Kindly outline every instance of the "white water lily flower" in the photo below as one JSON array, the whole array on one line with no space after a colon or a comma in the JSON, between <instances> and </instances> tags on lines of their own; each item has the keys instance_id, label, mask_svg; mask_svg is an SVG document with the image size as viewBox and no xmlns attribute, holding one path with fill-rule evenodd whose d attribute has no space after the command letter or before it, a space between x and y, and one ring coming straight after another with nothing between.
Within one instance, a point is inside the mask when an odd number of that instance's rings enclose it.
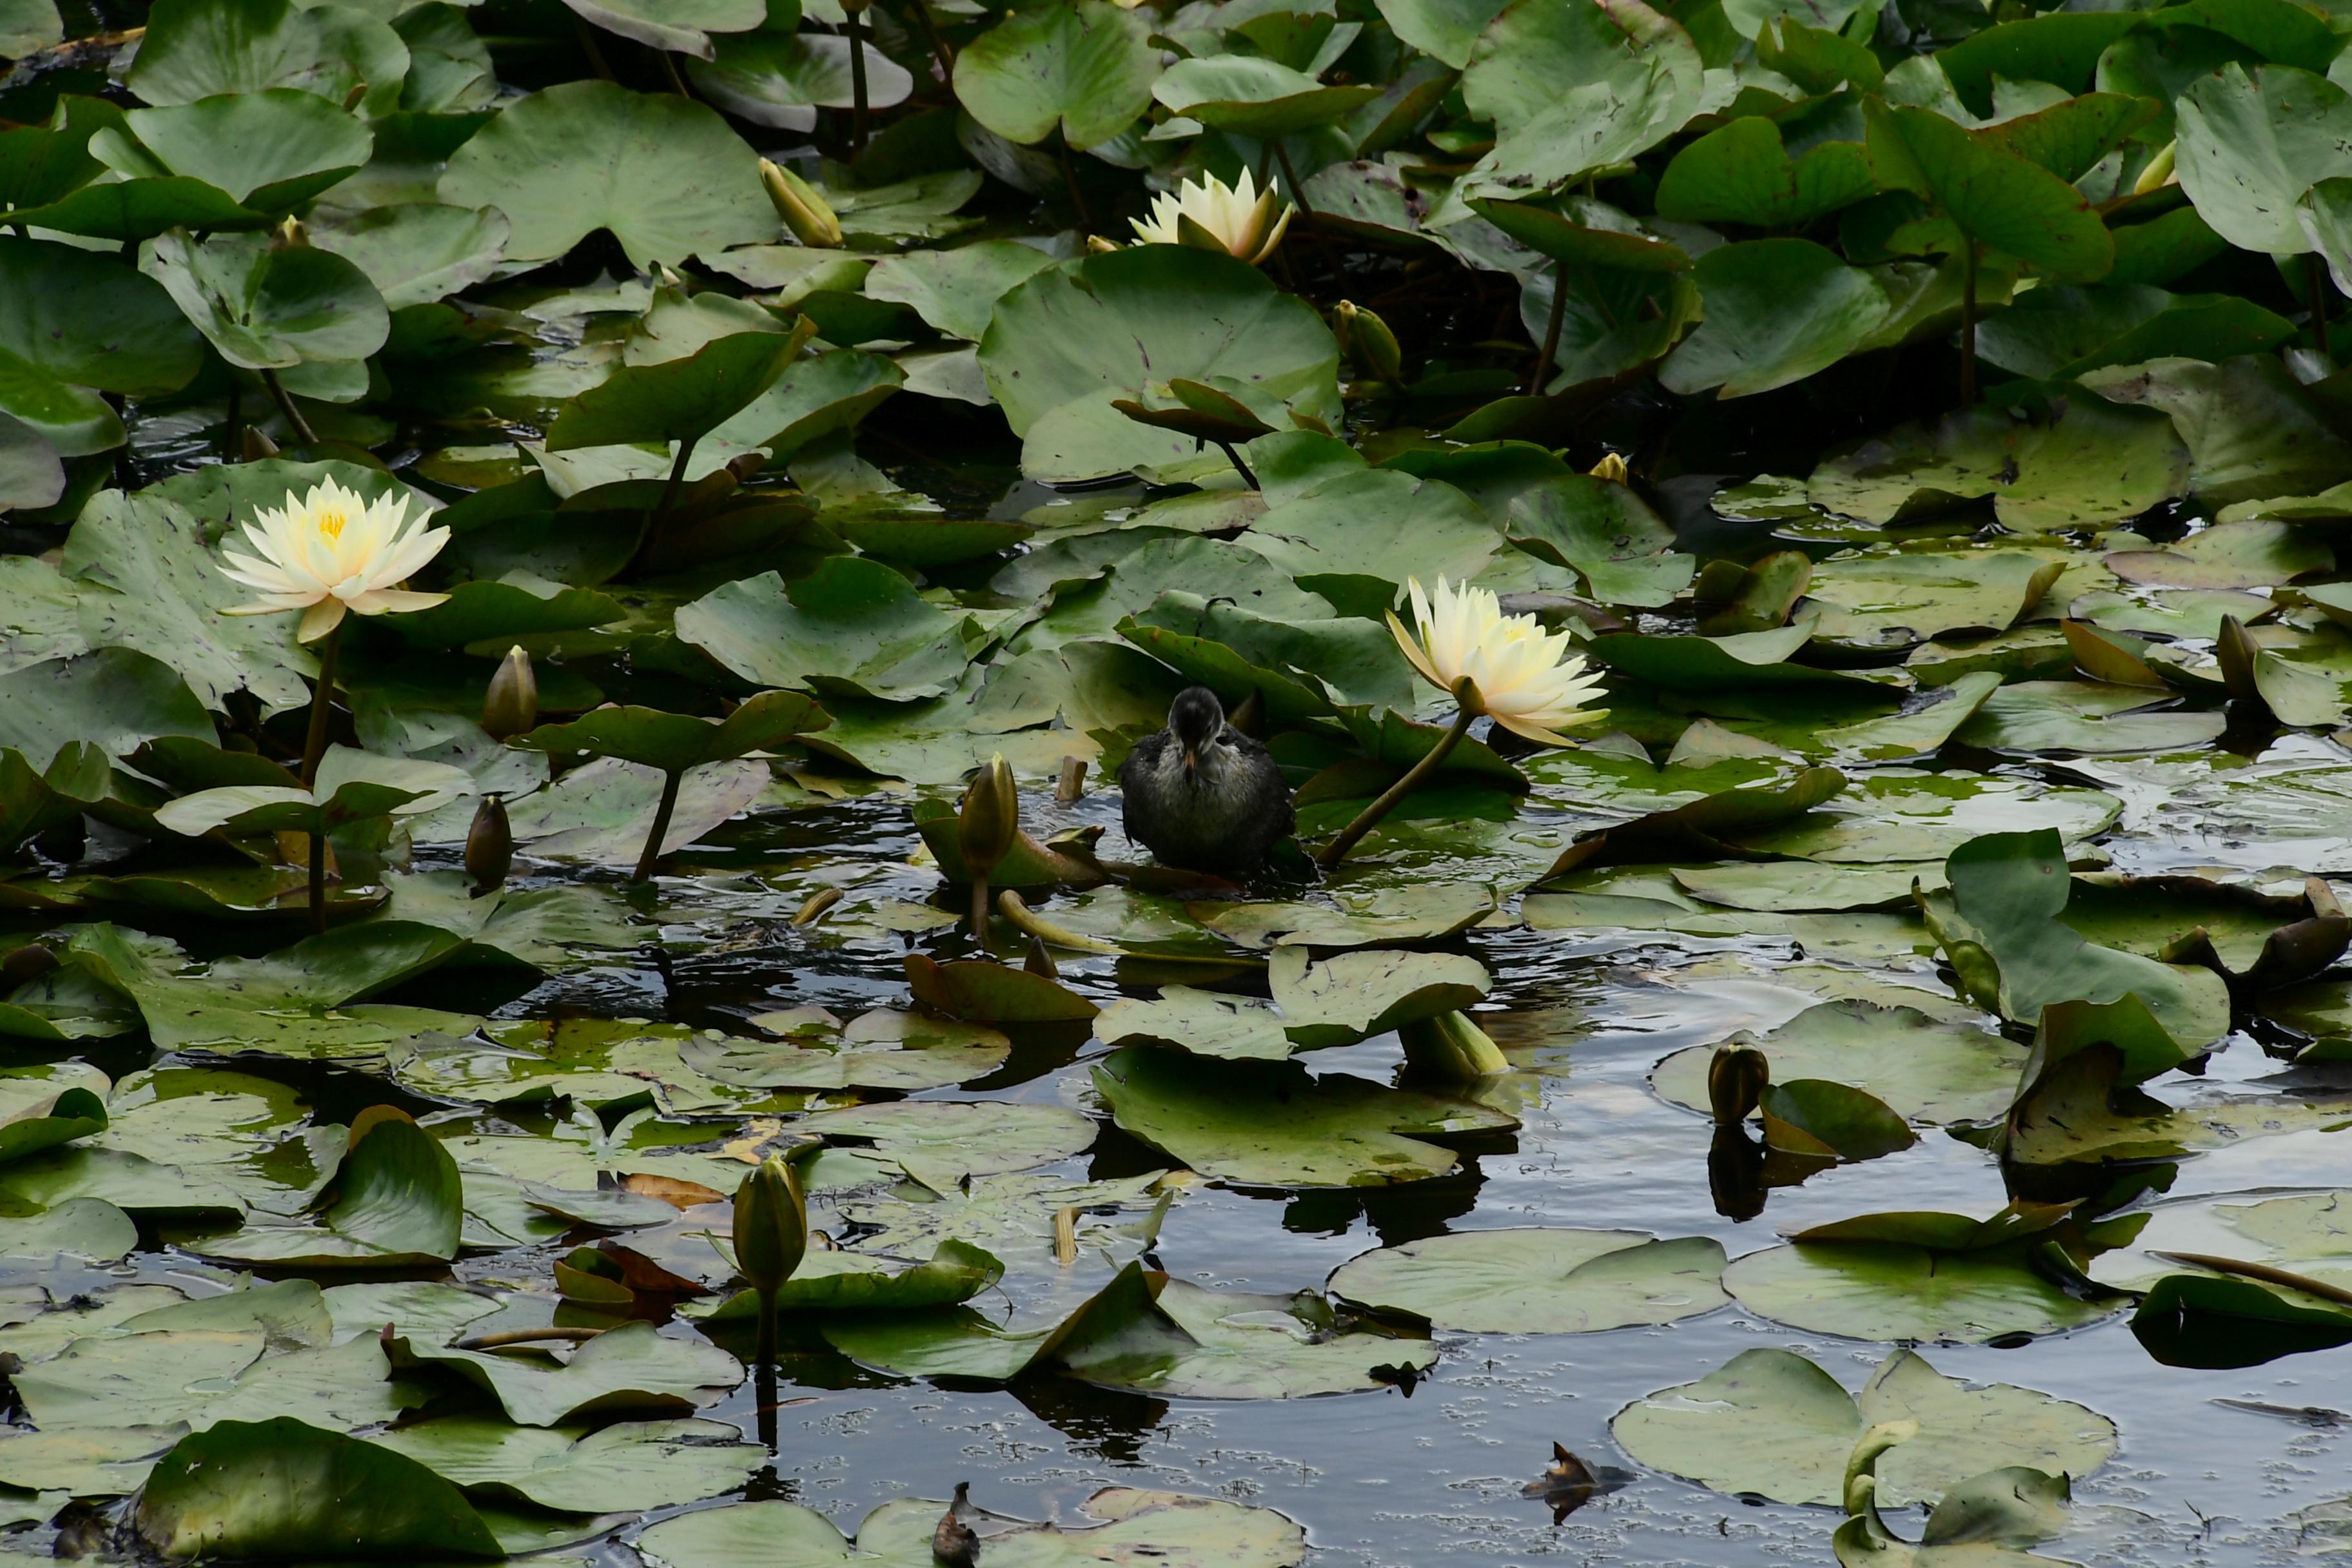
<instances>
[{"instance_id":1,"label":"white water lily flower","mask_svg":"<svg viewBox=\"0 0 2352 1568\"><path fill-rule=\"evenodd\" d=\"M1491 715L1496 723L1527 739L1555 746L1570 743L1559 731L1602 719L1607 710L1582 706L1602 689L1598 676L1588 673L1586 658L1572 652L1569 635L1547 632L1532 616L1504 616L1494 592L1467 585L1454 587L1441 575L1433 599L1415 579L1408 584L1419 635L1409 632L1392 611L1387 616L1392 634L1417 672L1438 688L1451 691L1466 677L1473 685L1465 705Z\"/></svg>"},{"instance_id":2,"label":"white water lily flower","mask_svg":"<svg viewBox=\"0 0 2352 1568\"><path fill-rule=\"evenodd\" d=\"M1197 181L1185 181L1177 192L1157 195L1148 217L1130 220L1140 244L1192 245L1197 247L1218 249L1255 265L1266 259L1279 245L1292 215L1288 204L1280 204L1273 187L1258 193L1251 173L1244 169L1237 185L1229 186L1214 175L1205 174Z\"/></svg>"},{"instance_id":3,"label":"white water lily flower","mask_svg":"<svg viewBox=\"0 0 2352 1568\"><path fill-rule=\"evenodd\" d=\"M448 595L407 591L398 585L430 562L449 540L448 529L425 527L425 514L409 517L410 496L387 496L373 501L329 479L300 498L289 491L283 508L258 508L244 531L259 556L225 550L224 575L260 593L258 601L227 609L231 615L262 615L302 608L299 640L315 641L335 629L347 612L366 616L428 608L445 601Z\"/></svg>"}]
</instances>

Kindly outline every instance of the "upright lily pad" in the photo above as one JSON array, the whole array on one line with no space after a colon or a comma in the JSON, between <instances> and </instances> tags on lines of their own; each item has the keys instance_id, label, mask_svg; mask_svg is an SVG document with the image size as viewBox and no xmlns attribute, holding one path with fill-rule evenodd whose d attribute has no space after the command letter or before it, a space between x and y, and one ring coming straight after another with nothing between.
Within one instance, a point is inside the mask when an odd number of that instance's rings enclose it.
<instances>
[{"instance_id":1,"label":"upright lily pad","mask_svg":"<svg viewBox=\"0 0 2352 1568\"><path fill-rule=\"evenodd\" d=\"M103 391L145 397L175 390L193 377L201 361L201 343L163 289L124 265L65 245L13 237L0 237L0 412L40 435L67 457L104 450L121 442L122 430L117 413L97 395Z\"/></svg>"},{"instance_id":2,"label":"upright lily pad","mask_svg":"<svg viewBox=\"0 0 2352 1568\"><path fill-rule=\"evenodd\" d=\"M679 609L677 634L747 679L767 685L896 700L941 696L955 685L984 638L978 624L922 598L901 574L877 563L858 557L833 557L811 574L787 584L774 573L740 580Z\"/></svg>"},{"instance_id":3,"label":"upright lily pad","mask_svg":"<svg viewBox=\"0 0 2352 1568\"><path fill-rule=\"evenodd\" d=\"M1148 41L1149 29L1134 13L1097 0L1060 0L1007 16L956 56L953 83L959 102L986 129L1016 143L1036 143L1059 131L1068 146L1078 151L1095 147L1126 131L1148 107L1160 62Z\"/></svg>"},{"instance_id":4,"label":"upright lily pad","mask_svg":"<svg viewBox=\"0 0 2352 1568\"><path fill-rule=\"evenodd\" d=\"M208 1255L261 1267L320 1268L401 1267L451 1260L458 1249L463 1202L460 1175L455 1161L440 1143L404 1115L381 1107L354 1140L337 1173L335 1194L314 1226L256 1226L198 1245Z\"/></svg>"},{"instance_id":5,"label":"upright lily pad","mask_svg":"<svg viewBox=\"0 0 2352 1568\"><path fill-rule=\"evenodd\" d=\"M1226 378L1328 425L1338 419L1336 342L1311 307L1279 289L1258 270L1232 258L1179 246L1139 246L1036 274L999 299L979 354L991 391L1025 446L1024 467L1041 480L1090 479L1190 456L1190 440L1135 424L1109 406L1115 398L1140 398L1153 382Z\"/></svg>"},{"instance_id":6,"label":"upright lily pad","mask_svg":"<svg viewBox=\"0 0 2352 1568\"><path fill-rule=\"evenodd\" d=\"M464 1559L493 1559L506 1554L497 1537L454 1485L415 1459L289 1418L225 1424L185 1438L158 1464L141 1497L136 1518L140 1534L165 1556L349 1559L389 1552Z\"/></svg>"}]
</instances>

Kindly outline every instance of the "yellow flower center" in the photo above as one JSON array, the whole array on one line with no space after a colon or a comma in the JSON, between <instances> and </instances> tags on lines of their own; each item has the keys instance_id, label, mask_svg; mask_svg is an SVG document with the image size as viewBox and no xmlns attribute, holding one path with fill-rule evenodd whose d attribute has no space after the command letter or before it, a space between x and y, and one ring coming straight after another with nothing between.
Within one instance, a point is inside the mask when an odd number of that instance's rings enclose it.
<instances>
[{"instance_id":1,"label":"yellow flower center","mask_svg":"<svg viewBox=\"0 0 2352 1568\"><path fill-rule=\"evenodd\" d=\"M346 513L340 510L323 511L316 518L316 525L320 532L329 540L339 540L348 521Z\"/></svg>"}]
</instances>

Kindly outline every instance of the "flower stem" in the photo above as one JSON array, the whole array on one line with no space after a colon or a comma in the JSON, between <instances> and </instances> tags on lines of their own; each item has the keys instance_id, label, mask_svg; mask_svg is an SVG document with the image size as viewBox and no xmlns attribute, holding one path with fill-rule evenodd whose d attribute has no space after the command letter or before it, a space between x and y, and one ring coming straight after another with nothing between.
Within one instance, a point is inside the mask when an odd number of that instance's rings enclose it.
<instances>
[{"instance_id":1,"label":"flower stem","mask_svg":"<svg viewBox=\"0 0 2352 1568\"><path fill-rule=\"evenodd\" d=\"M984 945L986 942L991 904L990 882L987 874L976 873L971 886L970 920L974 941Z\"/></svg>"},{"instance_id":2,"label":"flower stem","mask_svg":"<svg viewBox=\"0 0 2352 1568\"><path fill-rule=\"evenodd\" d=\"M309 860L308 875L310 932L314 935L323 934L326 930L325 868L327 854L327 841L325 833L314 830L309 836Z\"/></svg>"},{"instance_id":3,"label":"flower stem","mask_svg":"<svg viewBox=\"0 0 2352 1568\"><path fill-rule=\"evenodd\" d=\"M1476 710L1464 703L1445 735L1391 786L1370 804L1316 856L1318 862L1326 871L1337 868L1362 837L1442 764L1465 734L1477 715Z\"/></svg>"},{"instance_id":4,"label":"flower stem","mask_svg":"<svg viewBox=\"0 0 2352 1568\"><path fill-rule=\"evenodd\" d=\"M275 371L265 369L257 373L297 437L305 447L315 446L319 439L315 432L296 405Z\"/></svg>"},{"instance_id":5,"label":"flower stem","mask_svg":"<svg viewBox=\"0 0 2352 1568\"><path fill-rule=\"evenodd\" d=\"M1545 395L1554 374L1555 363L1563 325L1565 303L1568 286L1564 267L1556 262L1553 276L1553 291L1545 336L1526 389L1527 395L1538 396Z\"/></svg>"},{"instance_id":6,"label":"flower stem","mask_svg":"<svg viewBox=\"0 0 2352 1568\"><path fill-rule=\"evenodd\" d=\"M312 787L327 744L329 723L338 670L340 644L344 623L341 620L326 634L319 652L320 668L316 679L299 780L305 789Z\"/></svg>"},{"instance_id":7,"label":"flower stem","mask_svg":"<svg viewBox=\"0 0 2352 1568\"><path fill-rule=\"evenodd\" d=\"M632 565L640 570L646 568L659 541L664 525L683 487L691 456L698 444L697 440L683 440L660 498L646 525L645 533Z\"/></svg>"},{"instance_id":8,"label":"flower stem","mask_svg":"<svg viewBox=\"0 0 2352 1568\"><path fill-rule=\"evenodd\" d=\"M865 31L862 21L861 7L845 7L845 28L849 41L853 97L851 151L853 158L863 151L866 143L868 111L868 91L865 58Z\"/></svg>"},{"instance_id":9,"label":"flower stem","mask_svg":"<svg viewBox=\"0 0 2352 1568\"><path fill-rule=\"evenodd\" d=\"M1214 444L1220 447L1248 488L1253 490L1260 489L1261 486L1257 478L1232 442L1215 439Z\"/></svg>"},{"instance_id":10,"label":"flower stem","mask_svg":"<svg viewBox=\"0 0 2352 1568\"><path fill-rule=\"evenodd\" d=\"M1960 351L1960 402L1963 412L1974 407L1977 401L1977 374L1976 368L1978 258L1976 243L1971 237L1965 247L1961 308Z\"/></svg>"},{"instance_id":11,"label":"flower stem","mask_svg":"<svg viewBox=\"0 0 2352 1568\"><path fill-rule=\"evenodd\" d=\"M664 784L652 826L631 880L642 883L652 878L668 831L683 777L682 772L665 773Z\"/></svg>"}]
</instances>

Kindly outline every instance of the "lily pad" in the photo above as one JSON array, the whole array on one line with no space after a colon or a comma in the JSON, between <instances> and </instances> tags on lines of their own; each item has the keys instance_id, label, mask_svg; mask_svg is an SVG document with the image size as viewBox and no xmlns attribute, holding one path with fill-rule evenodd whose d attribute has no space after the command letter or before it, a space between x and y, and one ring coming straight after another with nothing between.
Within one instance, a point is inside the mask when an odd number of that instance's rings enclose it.
<instances>
[{"instance_id":1,"label":"lily pad","mask_svg":"<svg viewBox=\"0 0 2352 1568\"><path fill-rule=\"evenodd\" d=\"M1861 999L1820 1003L1769 1032L1735 1034L1724 1044L1757 1048L1767 1054L1775 1081L1809 1079L1830 1079L1864 1089L1906 1118L1927 1122L1973 1121L2001 1115L2014 1098L2027 1054L2021 1046L1957 1019L1937 1016L1913 1006L1885 1006ZM1709 1109L1706 1075L1716 1047L1697 1045L1675 1053L1658 1066L1653 1084L1666 1100L1697 1112Z\"/></svg>"},{"instance_id":2,"label":"lily pad","mask_svg":"<svg viewBox=\"0 0 2352 1568\"><path fill-rule=\"evenodd\" d=\"M1717 1285L1724 1262L1721 1246L1708 1238L1655 1240L1634 1232L1504 1227L1440 1236L1367 1254L1338 1268L1328 1283L1332 1294L1372 1307L1408 1312L1444 1330L1487 1333L1573 1333L1671 1322L1715 1310L1729 1300Z\"/></svg>"},{"instance_id":3,"label":"lily pad","mask_svg":"<svg viewBox=\"0 0 2352 1568\"><path fill-rule=\"evenodd\" d=\"M1912 1351L1898 1351L1879 1365L1858 1395L1849 1394L1822 1367L1789 1351L1762 1349L1745 1352L1708 1376L1638 1400L1612 1419L1612 1433L1635 1459L1724 1492L1801 1504L1840 1504L1848 1457L1865 1430L1882 1420L1916 1420L1919 1434L1881 1458L1877 1497L1888 1504L1927 1500L2000 1463L2031 1464L2057 1474L2086 1475L2111 1457L2117 1444L2114 1423L2080 1405L2007 1384L1974 1389L1937 1373Z\"/></svg>"},{"instance_id":4,"label":"lily pad","mask_svg":"<svg viewBox=\"0 0 2352 1568\"><path fill-rule=\"evenodd\" d=\"M1120 1128L1206 1175L1243 1184L1277 1186L1382 1185L1445 1174L1459 1163L1452 1152L1425 1141L1431 1135L1457 1135L1509 1128L1515 1119L1470 1102L1390 1089L1343 1074L1313 1076L1297 1063L1212 1062L1146 1047L1128 1047L1095 1066L1094 1081Z\"/></svg>"}]
</instances>

